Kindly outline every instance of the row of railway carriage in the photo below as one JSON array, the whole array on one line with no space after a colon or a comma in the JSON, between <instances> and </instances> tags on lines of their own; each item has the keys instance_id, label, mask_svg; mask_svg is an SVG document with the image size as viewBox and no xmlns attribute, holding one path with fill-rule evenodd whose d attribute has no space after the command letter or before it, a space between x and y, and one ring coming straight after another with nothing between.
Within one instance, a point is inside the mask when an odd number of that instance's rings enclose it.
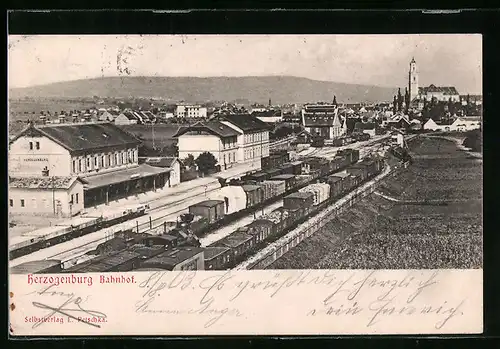
<instances>
[{"instance_id":1,"label":"row of railway carriage","mask_svg":"<svg viewBox=\"0 0 500 349\"><path fill-rule=\"evenodd\" d=\"M376 157L366 158L359 162L359 150L346 149L338 152L336 157L332 161L321 158L311 158L298 162L286 164L279 169L251 175L225 185L226 191L222 191L224 197L205 200L189 207L190 214L181 215L175 228L159 235L128 233L127 243L119 248L123 251L109 257L114 262L104 263L108 257L100 255L99 262L102 270L98 270L96 263L89 262L84 266L78 267L78 272L88 272L127 271L121 264L120 253L129 258L131 248L136 249L138 245L167 249L200 248L198 238L213 230L279 200L283 199L283 206L257 218L251 223L238 229L228 236L204 248L204 269L209 270L219 270L233 267L259 249L281 237L298 225L305 221L351 190L380 173L383 167L383 159ZM150 257L141 255L141 263ZM138 264L130 264L132 269Z\"/></svg>"}]
</instances>

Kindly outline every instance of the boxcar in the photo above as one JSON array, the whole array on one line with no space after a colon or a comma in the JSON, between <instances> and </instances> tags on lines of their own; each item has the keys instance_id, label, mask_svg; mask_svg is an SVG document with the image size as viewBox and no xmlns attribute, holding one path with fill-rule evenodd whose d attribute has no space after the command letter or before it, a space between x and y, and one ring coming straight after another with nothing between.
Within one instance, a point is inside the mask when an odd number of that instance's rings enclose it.
<instances>
[{"instance_id":1,"label":"boxcar","mask_svg":"<svg viewBox=\"0 0 500 349\"><path fill-rule=\"evenodd\" d=\"M190 206L189 209L189 213L207 218L209 223L209 225L223 218L225 214L225 202L220 200L206 200Z\"/></svg>"},{"instance_id":2,"label":"boxcar","mask_svg":"<svg viewBox=\"0 0 500 349\"><path fill-rule=\"evenodd\" d=\"M26 262L15 266L10 268L10 274L34 274L55 273L59 273L62 269L62 265L61 260L41 260L37 261Z\"/></svg>"},{"instance_id":3,"label":"boxcar","mask_svg":"<svg viewBox=\"0 0 500 349\"><path fill-rule=\"evenodd\" d=\"M313 205L314 199L314 194L310 192L298 192L290 194L283 199L283 207L287 209L297 209L303 207L309 207Z\"/></svg>"},{"instance_id":4,"label":"boxcar","mask_svg":"<svg viewBox=\"0 0 500 349\"><path fill-rule=\"evenodd\" d=\"M285 191L287 191L294 187L295 187L296 183L295 179L295 175L291 174L283 174L271 178L271 181L284 181L285 183Z\"/></svg>"},{"instance_id":5,"label":"boxcar","mask_svg":"<svg viewBox=\"0 0 500 349\"><path fill-rule=\"evenodd\" d=\"M330 185L330 197L334 197L333 198L337 197L342 194L342 178L333 175L328 177L327 181Z\"/></svg>"},{"instance_id":6,"label":"boxcar","mask_svg":"<svg viewBox=\"0 0 500 349\"><path fill-rule=\"evenodd\" d=\"M242 187L246 194L247 198L247 207L253 207L259 204L263 201L263 196L262 189L260 186L256 185L242 185Z\"/></svg>"},{"instance_id":7,"label":"boxcar","mask_svg":"<svg viewBox=\"0 0 500 349\"><path fill-rule=\"evenodd\" d=\"M266 172L268 176L268 178L272 178L273 177L281 174L281 169L275 168L271 169L266 171Z\"/></svg>"},{"instance_id":8,"label":"boxcar","mask_svg":"<svg viewBox=\"0 0 500 349\"><path fill-rule=\"evenodd\" d=\"M205 261L204 262L206 270L219 270L223 269L230 261L231 255L231 249L226 247L211 246L204 249L204 257Z\"/></svg>"},{"instance_id":9,"label":"boxcar","mask_svg":"<svg viewBox=\"0 0 500 349\"><path fill-rule=\"evenodd\" d=\"M240 231L236 231L231 234L220 240L213 245L215 246L231 248L231 256L234 262L239 256L240 257L251 250L256 244L256 237L253 235L249 235L244 233Z\"/></svg>"},{"instance_id":10,"label":"boxcar","mask_svg":"<svg viewBox=\"0 0 500 349\"><path fill-rule=\"evenodd\" d=\"M268 196L267 196L266 200L280 195L284 193L286 190L286 184L284 181L280 180L267 180L269 181L264 181L261 183L261 187L265 189Z\"/></svg>"},{"instance_id":11,"label":"boxcar","mask_svg":"<svg viewBox=\"0 0 500 349\"><path fill-rule=\"evenodd\" d=\"M249 230L248 231L249 234L256 235L256 242L260 242L267 239L268 237L276 234L277 229L277 225L273 222L267 219L262 219L262 218L254 221L248 225Z\"/></svg>"},{"instance_id":12,"label":"boxcar","mask_svg":"<svg viewBox=\"0 0 500 349\"><path fill-rule=\"evenodd\" d=\"M359 164L359 165L355 167L351 167L347 168L347 173L349 173L351 175L360 175L362 181L364 181L368 176L368 171L366 167L366 166Z\"/></svg>"}]
</instances>

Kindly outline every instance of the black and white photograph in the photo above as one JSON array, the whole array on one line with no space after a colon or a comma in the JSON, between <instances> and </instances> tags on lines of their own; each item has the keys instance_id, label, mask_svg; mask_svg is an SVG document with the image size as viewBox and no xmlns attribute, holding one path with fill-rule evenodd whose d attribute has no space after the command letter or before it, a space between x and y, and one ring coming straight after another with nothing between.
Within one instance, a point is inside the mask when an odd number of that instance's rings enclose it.
<instances>
[{"instance_id":1,"label":"black and white photograph","mask_svg":"<svg viewBox=\"0 0 500 349\"><path fill-rule=\"evenodd\" d=\"M482 189L482 36L469 34L393 35L58 35L8 36L8 113L9 131L8 162L9 274L20 275L31 285L50 273L50 280L87 280L85 275L97 274L101 283L134 283L134 275L168 275L172 272L213 271L236 273L243 271L270 271L276 277L292 270L394 270L481 270L483 266ZM145 312L153 308L147 301L134 310ZM459 303L442 324L460 307ZM372 287L379 282L371 276Z\"/></svg>"}]
</instances>

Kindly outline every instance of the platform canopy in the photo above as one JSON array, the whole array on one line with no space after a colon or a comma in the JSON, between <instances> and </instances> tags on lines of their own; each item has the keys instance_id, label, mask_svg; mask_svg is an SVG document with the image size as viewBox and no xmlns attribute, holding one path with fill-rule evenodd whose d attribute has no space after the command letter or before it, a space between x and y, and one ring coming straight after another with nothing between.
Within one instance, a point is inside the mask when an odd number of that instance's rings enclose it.
<instances>
[{"instance_id":1,"label":"platform canopy","mask_svg":"<svg viewBox=\"0 0 500 349\"><path fill-rule=\"evenodd\" d=\"M151 166L146 164L142 164L132 168L116 171L85 177L84 180L88 183L85 185L85 189L93 189L110 185L127 182L136 179L145 178L156 175L164 173L168 173L172 170L168 168L163 168Z\"/></svg>"}]
</instances>

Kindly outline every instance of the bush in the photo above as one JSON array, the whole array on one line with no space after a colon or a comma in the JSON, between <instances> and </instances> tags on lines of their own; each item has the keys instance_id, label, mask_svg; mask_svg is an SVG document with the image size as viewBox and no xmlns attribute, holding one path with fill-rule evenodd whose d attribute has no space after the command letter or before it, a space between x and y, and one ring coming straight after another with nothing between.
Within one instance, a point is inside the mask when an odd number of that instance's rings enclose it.
<instances>
[{"instance_id":1,"label":"bush","mask_svg":"<svg viewBox=\"0 0 500 349\"><path fill-rule=\"evenodd\" d=\"M208 174L209 172L214 171L216 167L217 161L213 154L209 152L205 152L201 154L200 154L196 160L195 161L199 171L204 174Z\"/></svg>"}]
</instances>

